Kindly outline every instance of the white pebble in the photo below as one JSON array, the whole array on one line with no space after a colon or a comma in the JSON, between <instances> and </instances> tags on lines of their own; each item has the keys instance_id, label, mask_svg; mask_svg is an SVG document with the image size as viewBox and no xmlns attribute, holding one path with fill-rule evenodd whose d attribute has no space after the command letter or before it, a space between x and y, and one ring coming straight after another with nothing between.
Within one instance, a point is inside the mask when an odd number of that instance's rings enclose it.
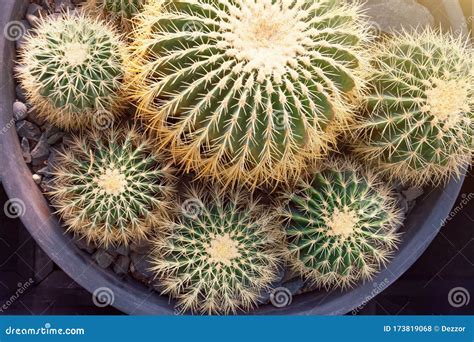
<instances>
[{"instance_id":1,"label":"white pebble","mask_svg":"<svg viewBox=\"0 0 474 342\"><path fill-rule=\"evenodd\" d=\"M42 180L42 176L37 174L33 174L32 179L33 177L33 179L36 184L40 184Z\"/></svg>"}]
</instances>

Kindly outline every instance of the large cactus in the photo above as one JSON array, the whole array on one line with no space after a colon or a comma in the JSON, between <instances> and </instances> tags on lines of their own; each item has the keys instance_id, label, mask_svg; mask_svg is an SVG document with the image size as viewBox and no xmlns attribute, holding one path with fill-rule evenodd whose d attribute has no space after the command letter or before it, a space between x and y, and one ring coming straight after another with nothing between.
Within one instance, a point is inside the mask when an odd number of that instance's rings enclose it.
<instances>
[{"instance_id":1,"label":"large cactus","mask_svg":"<svg viewBox=\"0 0 474 342\"><path fill-rule=\"evenodd\" d=\"M242 192L233 191L224 196L216 189L211 190L196 188L184 194L181 213L176 219L164 225L169 229L155 241L156 248L152 256L153 269L157 274L164 291L177 299L177 309L184 312L189 310L205 314L245 311L255 306L259 297L277 277L277 270L280 254L278 250L282 238L278 218Z\"/></svg>"},{"instance_id":2,"label":"large cactus","mask_svg":"<svg viewBox=\"0 0 474 342\"><path fill-rule=\"evenodd\" d=\"M126 244L146 237L161 222L168 216L171 206L173 191L173 179L170 167L148 151L150 142L134 129L112 129L75 137L70 144L69 148L61 152L55 163L53 174L54 176L49 193L52 197L52 202L65 222L68 230L88 240L106 247L119 244Z\"/></svg>"},{"instance_id":3,"label":"large cactus","mask_svg":"<svg viewBox=\"0 0 474 342\"><path fill-rule=\"evenodd\" d=\"M328 144L334 140L336 127L351 118L352 110L347 97L361 90L361 70L365 62L362 44L367 38L367 26L357 4L344 4L336 0L291 1L285 0L245 0L236 2L224 0L153 1L137 19L131 69L135 71L133 97L138 102L140 114L158 134L163 145L169 143L177 160L189 168L196 168L201 175L210 175L226 182L246 182L257 185L266 181L283 180L299 173L307 157L315 158L328 149Z\"/></svg>"},{"instance_id":4,"label":"large cactus","mask_svg":"<svg viewBox=\"0 0 474 342\"><path fill-rule=\"evenodd\" d=\"M421 186L430 183L436 185L447 180L454 175L458 175L471 163L473 148L474 76L472 47L461 38L427 29L422 32L405 33L399 36L391 38L374 51L373 64L374 70L370 80L370 91L365 100L366 116L356 125L359 132L355 150L364 158L372 162L383 173L392 179Z\"/></svg>"},{"instance_id":5,"label":"large cactus","mask_svg":"<svg viewBox=\"0 0 474 342\"><path fill-rule=\"evenodd\" d=\"M87 0L84 7L86 11L97 14L110 20L113 22L118 24L127 31L131 29L131 19L143 9L143 7L147 0Z\"/></svg>"},{"instance_id":6,"label":"large cactus","mask_svg":"<svg viewBox=\"0 0 474 342\"><path fill-rule=\"evenodd\" d=\"M395 230L402 220L388 189L379 182L372 174L364 172L348 162L331 162L326 170L300 180L295 192L284 195L290 199L285 215L288 219L287 234L289 260L294 269L306 277L310 283L330 289L339 287L344 288L352 285L360 280L370 279L388 260L398 240L398 235Z\"/></svg>"},{"instance_id":7,"label":"large cactus","mask_svg":"<svg viewBox=\"0 0 474 342\"><path fill-rule=\"evenodd\" d=\"M34 33L26 37L25 47L21 51L21 62L18 68L20 79L27 93L28 98L38 111L39 115L55 125L67 129L74 129L95 124L98 120L98 125L102 125L104 114L108 115L105 119L111 122L117 113L122 101L120 94L125 73L125 68L123 64L125 57L125 47L111 28L97 20L78 14L66 13L54 19L50 17L41 21Z\"/></svg>"}]
</instances>

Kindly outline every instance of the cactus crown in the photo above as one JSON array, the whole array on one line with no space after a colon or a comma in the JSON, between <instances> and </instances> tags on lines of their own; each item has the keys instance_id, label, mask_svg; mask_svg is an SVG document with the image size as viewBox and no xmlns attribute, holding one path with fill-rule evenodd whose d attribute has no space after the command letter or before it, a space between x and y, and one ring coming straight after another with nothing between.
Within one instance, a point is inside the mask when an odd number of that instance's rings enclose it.
<instances>
[{"instance_id":1,"label":"cactus crown","mask_svg":"<svg viewBox=\"0 0 474 342\"><path fill-rule=\"evenodd\" d=\"M127 244L133 240L146 237L153 227L167 216L173 191L173 180L170 167L165 165L154 155L148 151L149 141L140 137L140 133L133 129L112 129L105 132L93 132L86 136L74 137L69 149L60 153L55 165L54 175L51 192L52 202L65 222L68 230L100 245Z\"/></svg>"},{"instance_id":2,"label":"cactus crown","mask_svg":"<svg viewBox=\"0 0 474 342\"><path fill-rule=\"evenodd\" d=\"M398 235L394 231L401 221L400 215L388 190L378 182L374 176L359 169L349 162L331 162L328 169L300 181L294 194L288 195L289 203L284 215L288 218L287 235L289 260L293 267L316 285L330 288L350 286L360 280L370 279L388 259L398 240Z\"/></svg>"},{"instance_id":3,"label":"cactus crown","mask_svg":"<svg viewBox=\"0 0 474 342\"><path fill-rule=\"evenodd\" d=\"M188 167L194 167L203 175L209 175L228 182L241 181L257 185L266 181L282 180L299 173L307 157L315 157L325 151L335 135L328 127L333 120L347 121L353 111L345 96L351 92L359 92L361 85L360 68L366 61L360 44L367 39L367 27L356 4L350 5L334 0L301 1L271 0L253 1L197 0L193 1L164 1L149 4L137 20L131 67L135 72L133 97L139 104L139 112L158 133L163 144L170 143L177 160Z\"/></svg>"},{"instance_id":4,"label":"cactus crown","mask_svg":"<svg viewBox=\"0 0 474 342\"><path fill-rule=\"evenodd\" d=\"M472 50L462 38L427 29L420 33L405 33L389 40L376 51L373 61L374 70L370 82L370 90L365 100L367 115L356 126L360 133L356 149L365 158L375 162L381 171L393 179L421 186L431 183L436 185L447 180L453 175L457 175L471 163L473 149L474 77L473 57Z\"/></svg>"},{"instance_id":5,"label":"cactus crown","mask_svg":"<svg viewBox=\"0 0 474 342\"><path fill-rule=\"evenodd\" d=\"M84 7L88 12L99 14L101 16L109 19L113 22L118 24L127 31L131 29L131 19L142 10L144 5L147 0L87 0Z\"/></svg>"},{"instance_id":6,"label":"cactus crown","mask_svg":"<svg viewBox=\"0 0 474 342\"><path fill-rule=\"evenodd\" d=\"M157 274L164 293L169 293L178 300L177 308L184 312L188 310L203 313L226 313L249 309L256 304L259 294L266 289L276 278L279 253L276 248L281 238L277 218L244 193L233 191L224 197L216 190L193 189L185 194L181 213L175 222L170 222L166 225L173 228L155 242L156 248L152 257L153 269Z\"/></svg>"},{"instance_id":7,"label":"cactus crown","mask_svg":"<svg viewBox=\"0 0 474 342\"><path fill-rule=\"evenodd\" d=\"M125 71L123 63L125 58L125 48L112 29L96 20L87 17L81 14L65 14L56 19L44 19L36 30L34 35L29 35L26 39L26 46L21 52L21 63L18 69L20 79L32 104L37 107L40 115L57 126L68 129L78 128L84 125L93 123L95 113L106 110L112 118L120 102L119 93L121 89Z\"/></svg>"}]
</instances>

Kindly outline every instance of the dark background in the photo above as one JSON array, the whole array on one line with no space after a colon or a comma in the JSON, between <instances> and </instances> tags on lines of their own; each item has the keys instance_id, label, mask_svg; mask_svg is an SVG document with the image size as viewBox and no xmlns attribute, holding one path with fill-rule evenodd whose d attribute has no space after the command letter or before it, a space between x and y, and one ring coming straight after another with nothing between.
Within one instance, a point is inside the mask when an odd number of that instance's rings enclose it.
<instances>
[{"instance_id":1,"label":"dark background","mask_svg":"<svg viewBox=\"0 0 474 342\"><path fill-rule=\"evenodd\" d=\"M455 287L465 287L474 297L474 197L474 176L472 169L465 181L456 205L462 209L443 227L433 242L418 261L398 280L366 305L358 314L384 314L399 315L422 314L430 315L446 314L451 315L474 314L474 298L466 305L459 308L452 307L448 301L448 292ZM92 301L92 295L78 285L48 259L36 245L18 219L13 220L5 217L4 211L0 211L0 308L18 290L19 284L25 284L39 266L42 270L38 280L31 286L1 314L42 314L46 315L63 314L122 314L112 307L100 308L95 306ZM0 194L2 209L7 196L1 188ZM473 198L465 205L460 205L462 198Z\"/></svg>"}]
</instances>

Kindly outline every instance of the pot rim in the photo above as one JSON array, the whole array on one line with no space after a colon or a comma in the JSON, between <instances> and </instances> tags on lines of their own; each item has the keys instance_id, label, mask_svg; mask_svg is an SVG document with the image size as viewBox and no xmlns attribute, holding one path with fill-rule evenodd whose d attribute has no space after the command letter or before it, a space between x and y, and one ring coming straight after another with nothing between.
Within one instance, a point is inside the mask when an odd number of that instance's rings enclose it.
<instances>
[{"instance_id":1,"label":"pot rim","mask_svg":"<svg viewBox=\"0 0 474 342\"><path fill-rule=\"evenodd\" d=\"M0 41L0 60L4 61L0 68L0 90L4 91L0 98L0 160L1 176L3 185L7 194L10 199L20 199L25 205L21 220L35 241L59 267L75 281L91 293L104 288L110 289L113 294L113 306L126 313L137 315L174 315L172 301L131 278L122 279L110 269L103 269L96 264L87 253L79 249L74 243L70 234L66 234L38 187L33 181L31 172L21 156L21 149L12 113L12 105L15 100L15 81L13 75L13 59L15 55L15 43L6 39L4 34ZM357 310L399 278L422 254L437 234L453 206L460 191L465 175L457 179L453 179L443 188L432 188L425 192L423 200L418 200L415 207L405 221L406 232L397 252L387 266L371 281L342 292L337 290L329 292L322 291L312 292L295 296L291 306L283 308L276 308L268 304L251 311L247 315L338 315ZM0 25L3 33L6 24L21 19L29 3L29 0L3 0L0 16ZM459 24L464 18L459 18L459 12L452 10L447 12L450 17L450 22ZM449 4L460 6L457 1Z\"/></svg>"}]
</instances>

